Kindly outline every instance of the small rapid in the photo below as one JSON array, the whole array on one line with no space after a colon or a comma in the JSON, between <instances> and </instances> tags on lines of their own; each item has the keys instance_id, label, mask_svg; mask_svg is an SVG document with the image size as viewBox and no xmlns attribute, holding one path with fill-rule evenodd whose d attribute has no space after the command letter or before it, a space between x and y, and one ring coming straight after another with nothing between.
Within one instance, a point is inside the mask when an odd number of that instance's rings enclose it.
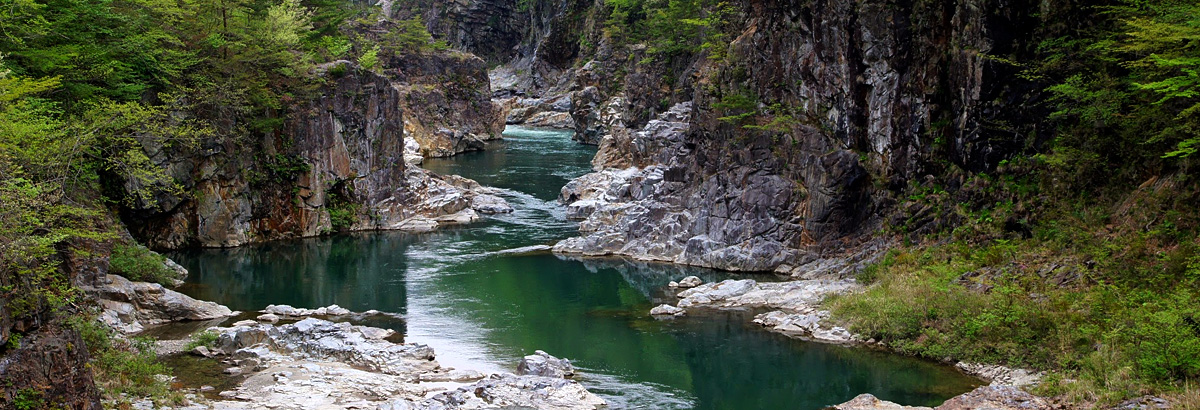
<instances>
[{"instance_id":1,"label":"small rapid","mask_svg":"<svg viewBox=\"0 0 1200 410\"><path fill-rule=\"evenodd\" d=\"M181 290L192 296L222 303L236 310L253 311L274 303L313 308L335 303L356 311L373 309L403 314L404 322L385 324L403 334L406 341L431 345L444 366L489 372L513 371L519 358L538 349L572 360L581 371L576 379L620 409L819 409L865 393L908 405L931 405L974 388L975 381L939 364L861 349L809 343L766 332L749 321L754 312L721 312L660 321L646 314L655 304L675 302L664 284L691 274L708 281L747 277L726 272L615 259L578 259L553 255L544 249L557 241L577 234L578 224L565 218L565 209L556 202L559 189L572 178L590 172L595 149L574 143L569 132L509 127L504 141L496 142L486 151L426 161L424 167L438 174L457 174L497 188L515 212L491 216L478 223L421 234L363 233L278 242L233 249L194 250L170 255L193 273ZM771 276L753 276L759 280L776 280Z\"/></svg>"}]
</instances>

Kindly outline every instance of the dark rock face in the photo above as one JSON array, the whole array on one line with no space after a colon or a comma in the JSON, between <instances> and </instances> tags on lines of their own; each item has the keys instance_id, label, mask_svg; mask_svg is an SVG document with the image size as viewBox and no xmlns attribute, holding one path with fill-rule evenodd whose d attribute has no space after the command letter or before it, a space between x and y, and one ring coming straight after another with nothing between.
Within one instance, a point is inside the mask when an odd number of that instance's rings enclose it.
<instances>
[{"instance_id":1,"label":"dark rock face","mask_svg":"<svg viewBox=\"0 0 1200 410\"><path fill-rule=\"evenodd\" d=\"M183 185L183 195L160 194L157 203L125 210L123 218L133 234L153 248L176 248L187 246L226 247L273 239L316 235L331 229L330 211L336 204L353 211L352 229L371 229L380 226L371 213L394 214L403 210L407 200L404 187L403 132L400 95L385 77L356 69L347 63L334 63L343 66L345 75L328 74L327 83L313 100L292 106L281 133L251 146L235 137L209 141L197 150L145 146L152 159Z\"/></svg>"},{"instance_id":2,"label":"dark rock face","mask_svg":"<svg viewBox=\"0 0 1200 410\"><path fill-rule=\"evenodd\" d=\"M929 5L903 2L831 0L807 1L776 0L741 3L740 33L733 37L727 62L698 61L677 74L677 90L690 90L695 107L686 127L662 128L664 119L647 123L629 114L623 123L638 132L601 127L599 109L610 95L602 88L575 93L577 128L582 140L600 142L597 169L611 169L610 178L587 177L603 185L580 191L602 192L601 204L585 201L573 215L591 216L580 226L585 236L558 244L556 251L587 254L617 254L734 270L775 270L804 275L823 256L849 252L868 243L910 182L952 177L953 173L985 171L1043 138L1036 116L1040 86L1017 77L1019 68L1005 62L1032 56L1038 22L1027 10L1036 10L1037 4L967 0ZM624 77L625 113L653 114L652 101L633 101L660 93L662 87L644 72L633 71ZM751 104L741 112L728 109L731 96L743 96ZM633 174L617 170L637 166ZM590 77L577 72L576 81Z\"/></svg>"},{"instance_id":3,"label":"dark rock face","mask_svg":"<svg viewBox=\"0 0 1200 410\"><path fill-rule=\"evenodd\" d=\"M404 129L406 138L414 139L420 146L420 153L426 157L443 157L465 152L485 149L484 142L501 138L504 122L501 108L491 101L491 90L484 60L471 54L450 51L427 54L409 54L395 56L384 62L384 73L400 91L405 113Z\"/></svg>"},{"instance_id":4,"label":"dark rock face","mask_svg":"<svg viewBox=\"0 0 1200 410\"><path fill-rule=\"evenodd\" d=\"M5 381L0 387L0 408L17 408L18 402L27 405L33 403L41 404L35 408L61 408L99 410L103 408L100 402L100 393L93 380L92 371L88 365L89 357L87 348L77 331L54 325L40 328L37 332L27 335L21 342L21 348L7 352L0 360L0 379Z\"/></svg>"}]
</instances>

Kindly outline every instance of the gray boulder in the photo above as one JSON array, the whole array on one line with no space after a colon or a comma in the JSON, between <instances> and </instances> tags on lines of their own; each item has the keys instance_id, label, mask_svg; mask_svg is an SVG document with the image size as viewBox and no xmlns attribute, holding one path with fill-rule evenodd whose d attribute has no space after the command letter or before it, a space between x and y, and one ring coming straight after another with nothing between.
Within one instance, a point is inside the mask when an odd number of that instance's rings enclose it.
<instances>
[{"instance_id":1,"label":"gray boulder","mask_svg":"<svg viewBox=\"0 0 1200 410\"><path fill-rule=\"evenodd\" d=\"M132 281L117 275L105 275L93 285L83 287L84 291L97 299L104 310L100 319L110 326L124 332L137 332L146 327L176 321L195 321L215 319L232 316L236 313L224 306L213 302L200 301L175 291L166 288L159 284Z\"/></svg>"},{"instance_id":2,"label":"gray boulder","mask_svg":"<svg viewBox=\"0 0 1200 410\"><path fill-rule=\"evenodd\" d=\"M703 282L699 277L695 276L689 276L682 279L678 282L678 287L683 288L693 288L701 285Z\"/></svg>"},{"instance_id":3,"label":"gray boulder","mask_svg":"<svg viewBox=\"0 0 1200 410\"><path fill-rule=\"evenodd\" d=\"M537 350L535 354L525 356L518 365L517 370L517 374L522 376L527 375L533 375L546 377L559 378L570 377L574 375L575 371L573 366L569 360L556 358L541 350Z\"/></svg>"},{"instance_id":4,"label":"gray boulder","mask_svg":"<svg viewBox=\"0 0 1200 410\"><path fill-rule=\"evenodd\" d=\"M685 310L677 307L665 304L663 304L652 308L649 315L656 316L681 316L686 314Z\"/></svg>"}]
</instances>

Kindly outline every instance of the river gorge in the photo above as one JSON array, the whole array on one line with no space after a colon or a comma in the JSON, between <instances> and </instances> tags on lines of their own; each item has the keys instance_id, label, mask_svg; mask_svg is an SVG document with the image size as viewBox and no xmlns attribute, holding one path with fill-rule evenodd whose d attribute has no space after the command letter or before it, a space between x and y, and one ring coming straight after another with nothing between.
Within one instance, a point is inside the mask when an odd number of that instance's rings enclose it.
<instances>
[{"instance_id":1,"label":"river gorge","mask_svg":"<svg viewBox=\"0 0 1200 410\"><path fill-rule=\"evenodd\" d=\"M588 172L595 148L572 142L570 132L508 127L503 141L493 142L485 151L426 161L423 167L435 173L460 175L499 189L516 211L487 217L481 222L420 234L393 232L352 234L268 243L236 248L180 251L169 255L193 273L179 290L198 299L214 301L242 311L258 311L273 303L312 308L336 304L354 311L377 310L402 314L404 319L364 323L393 329L404 336L404 341L427 344L436 350L442 365L486 372L511 370L512 363L537 349L571 360L580 370L576 379L615 409L821 409L866 393L901 404L933 406L975 387L981 383L946 365L860 348L801 341L766 331L748 320L755 312L742 310L706 312L662 321L647 315L652 306L675 301L666 284L692 274L710 281L750 277L760 281L781 280L770 274L742 274L613 258L587 259L553 255L545 250L526 251L577 235L577 223L568 221L556 196L568 180Z\"/></svg>"}]
</instances>

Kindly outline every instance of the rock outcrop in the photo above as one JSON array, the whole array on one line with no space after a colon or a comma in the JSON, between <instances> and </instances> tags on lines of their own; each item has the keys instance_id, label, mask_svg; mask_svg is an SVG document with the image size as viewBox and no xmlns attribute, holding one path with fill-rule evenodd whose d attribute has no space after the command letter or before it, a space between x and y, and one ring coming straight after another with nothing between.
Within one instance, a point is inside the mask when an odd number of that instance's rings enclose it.
<instances>
[{"instance_id":1,"label":"rock outcrop","mask_svg":"<svg viewBox=\"0 0 1200 410\"><path fill-rule=\"evenodd\" d=\"M697 285L676 294L679 299L677 306L663 305L654 308L649 313L654 316L678 316L686 314L688 309L772 309L772 311L755 316L753 322L776 332L793 337L830 343L846 344L861 342L859 338L846 329L829 323L830 312L819 309L819 305L827 296L853 291L860 288L853 280L803 280L784 282L758 282L750 279L730 280ZM688 284L697 282L697 278Z\"/></svg>"},{"instance_id":2,"label":"rock outcrop","mask_svg":"<svg viewBox=\"0 0 1200 410\"><path fill-rule=\"evenodd\" d=\"M658 317L659 316L682 316L686 314L686 310L673 306L666 304L662 304L655 307L650 310L650 315Z\"/></svg>"},{"instance_id":3,"label":"rock outcrop","mask_svg":"<svg viewBox=\"0 0 1200 410\"><path fill-rule=\"evenodd\" d=\"M500 139L505 124L501 107L491 101L491 90L485 63L482 59L471 54L454 51L440 51L431 53L396 55L384 61L383 71L400 93L404 111L404 134L418 145L418 152L425 157L446 157L469 151L483 150L487 141Z\"/></svg>"},{"instance_id":4,"label":"rock outcrop","mask_svg":"<svg viewBox=\"0 0 1200 410\"><path fill-rule=\"evenodd\" d=\"M989 382L991 386L1004 386L1025 387L1038 384L1041 380L1043 373L1032 370L1012 368L1004 366L975 363L960 362L954 366L965 374L974 376Z\"/></svg>"},{"instance_id":5,"label":"rock outcrop","mask_svg":"<svg viewBox=\"0 0 1200 410\"><path fill-rule=\"evenodd\" d=\"M79 331L65 320L71 312L66 309L54 311L46 299L54 291L18 287L16 296L11 290L0 295L0 337L5 343L0 352L0 408L63 408L93 410L102 410L101 393L94 382L89 351ZM108 256L112 249L112 242L76 239L59 244L59 254L45 261L55 263L68 283L76 285L89 283L105 275L108 269ZM0 269L0 282L10 286L24 280L10 265ZM20 302L18 296L27 298Z\"/></svg>"},{"instance_id":6,"label":"rock outcrop","mask_svg":"<svg viewBox=\"0 0 1200 410\"><path fill-rule=\"evenodd\" d=\"M10 409L29 408L64 408L84 410L103 410L100 399L100 393L94 382L87 347L77 331L51 324L19 340L17 348L9 348L0 359L0 380L4 380L4 386L0 386L0 408Z\"/></svg>"},{"instance_id":7,"label":"rock outcrop","mask_svg":"<svg viewBox=\"0 0 1200 410\"><path fill-rule=\"evenodd\" d=\"M531 375L558 378L566 378L575 375L575 369L569 360L558 358L538 349L534 354L525 356L519 363L517 369L517 375Z\"/></svg>"},{"instance_id":8,"label":"rock outcrop","mask_svg":"<svg viewBox=\"0 0 1200 410\"><path fill-rule=\"evenodd\" d=\"M236 312L214 302L200 301L154 283L134 282L120 276L110 274L99 278L94 283L82 287L82 290L99 303L103 309L100 320L110 327L126 333L134 333L142 330L146 327L176 321L196 321L216 319L233 316Z\"/></svg>"},{"instance_id":9,"label":"rock outcrop","mask_svg":"<svg viewBox=\"0 0 1200 410\"><path fill-rule=\"evenodd\" d=\"M598 165L601 170L572 181L563 190L559 200L568 206L568 216L588 216L580 225L582 236L561 241L554 248L556 252L590 255L627 255L634 258L743 271L768 271L796 259L800 251L792 247L794 232L779 226L790 222L779 220L775 213L794 204L796 184L778 175L765 175L749 167L735 168L699 182L688 169L694 151L686 141L691 120L692 104L684 103L676 106L633 135L624 147L609 143L614 136L606 137L597 156L606 158L608 163ZM609 164L630 167L612 169Z\"/></svg>"},{"instance_id":10,"label":"rock outcrop","mask_svg":"<svg viewBox=\"0 0 1200 410\"><path fill-rule=\"evenodd\" d=\"M490 73L497 95L531 103L515 104L509 122L521 122L538 113L562 112L561 102L568 97L577 140L601 146L596 165L598 173L611 170L612 187L635 186L641 191L616 192L604 201L616 204L604 210L595 199L583 198L572 209L572 217L596 219L582 224L584 238L562 244L558 250L593 255L611 254L742 271L775 270L807 277L847 277L879 252L860 252L865 246L876 248L876 229L889 219L908 218L899 206L912 186L932 183L955 191L966 174L987 170L1047 138L1038 102L1045 87L1020 75L1020 67L1007 62L1031 59L1038 43L1036 3L1025 1L999 7L991 0L958 0L929 7L908 2L829 0L810 2L784 0L733 2L729 22L727 58L713 59L706 52L668 56L653 53L646 44L620 44L603 34L604 9L599 3L531 1L521 10L493 0L469 0L424 12L446 39L469 50L480 49L501 66ZM691 101L694 113L665 129L661 112ZM837 266L825 266L824 260L853 258ZM464 19L456 26L441 23L450 18ZM580 41L561 42L564 31ZM627 178L616 175L631 168L638 171Z\"/></svg>"}]
</instances>

